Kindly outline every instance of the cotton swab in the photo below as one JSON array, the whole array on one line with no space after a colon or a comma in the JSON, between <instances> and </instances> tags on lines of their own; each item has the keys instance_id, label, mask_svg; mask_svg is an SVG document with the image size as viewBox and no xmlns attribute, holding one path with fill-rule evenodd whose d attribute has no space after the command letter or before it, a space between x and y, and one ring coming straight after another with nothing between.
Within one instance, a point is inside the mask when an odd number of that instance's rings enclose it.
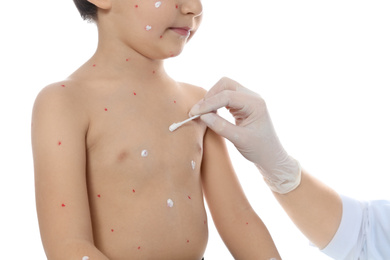
<instances>
[{"instance_id":1,"label":"cotton swab","mask_svg":"<svg viewBox=\"0 0 390 260\"><path fill-rule=\"evenodd\" d=\"M189 118L181 122L175 123L172 124L169 128L170 131L172 132L176 130L176 129L180 127L184 124L191 121L192 120L197 118L201 116L200 115L196 115L194 116Z\"/></svg>"}]
</instances>

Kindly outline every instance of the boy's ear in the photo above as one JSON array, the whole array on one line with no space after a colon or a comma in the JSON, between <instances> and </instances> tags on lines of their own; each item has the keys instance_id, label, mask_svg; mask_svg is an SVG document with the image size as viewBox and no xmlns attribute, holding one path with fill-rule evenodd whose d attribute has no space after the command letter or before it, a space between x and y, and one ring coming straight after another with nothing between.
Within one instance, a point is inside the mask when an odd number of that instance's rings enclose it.
<instances>
[{"instance_id":1,"label":"boy's ear","mask_svg":"<svg viewBox=\"0 0 390 260\"><path fill-rule=\"evenodd\" d=\"M93 4L97 7L101 9L107 10L111 8L111 0L86 0L89 2Z\"/></svg>"}]
</instances>

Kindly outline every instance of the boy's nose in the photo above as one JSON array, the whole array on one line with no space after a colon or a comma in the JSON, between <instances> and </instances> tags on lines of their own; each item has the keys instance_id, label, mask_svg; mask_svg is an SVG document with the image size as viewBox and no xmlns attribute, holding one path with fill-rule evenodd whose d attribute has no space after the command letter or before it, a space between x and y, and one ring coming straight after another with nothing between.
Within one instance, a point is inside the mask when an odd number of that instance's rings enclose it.
<instances>
[{"instance_id":1,"label":"boy's nose","mask_svg":"<svg viewBox=\"0 0 390 260\"><path fill-rule=\"evenodd\" d=\"M181 0L180 3L181 1L180 9L181 7L181 12L184 14L194 15L196 17L201 15L203 11L203 7L201 1L202 0Z\"/></svg>"}]
</instances>

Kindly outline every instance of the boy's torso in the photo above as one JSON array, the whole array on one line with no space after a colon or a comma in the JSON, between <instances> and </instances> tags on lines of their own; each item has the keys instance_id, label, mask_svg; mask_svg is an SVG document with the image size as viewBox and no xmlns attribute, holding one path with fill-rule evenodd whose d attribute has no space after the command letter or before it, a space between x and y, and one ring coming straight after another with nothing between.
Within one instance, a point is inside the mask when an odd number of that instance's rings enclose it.
<instances>
[{"instance_id":1,"label":"boy's torso","mask_svg":"<svg viewBox=\"0 0 390 260\"><path fill-rule=\"evenodd\" d=\"M86 135L87 155L87 184L95 244L110 260L133 259L201 259L205 249L208 235L206 214L204 209L200 170L205 126L197 122L190 122L172 133L167 129L172 123L186 119L191 106L205 94L195 87L178 84L163 87L149 86L134 86L111 83L110 87L102 81L95 84L90 82L82 89L81 99L89 117L89 127Z\"/></svg>"}]
</instances>

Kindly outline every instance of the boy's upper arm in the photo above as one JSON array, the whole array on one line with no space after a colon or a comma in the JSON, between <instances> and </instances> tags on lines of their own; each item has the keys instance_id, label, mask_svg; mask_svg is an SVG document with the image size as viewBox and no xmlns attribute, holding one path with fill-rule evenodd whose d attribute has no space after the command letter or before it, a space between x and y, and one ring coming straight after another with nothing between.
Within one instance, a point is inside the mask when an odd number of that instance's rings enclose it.
<instances>
[{"instance_id":1,"label":"boy's upper arm","mask_svg":"<svg viewBox=\"0 0 390 260\"><path fill-rule=\"evenodd\" d=\"M204 193L214 221L217 228L220 229L225 221L232 221L241 213L252 209L246 197L232 166L224 139L208 128L204 140L204 153L202 165L202 178Z\"/></svg>"},{"instance_id":2,"label":"boy's upper arm","mask_svg":"<svg viewBox=\"0 0 390 260\"><path fill-rule=\"evenodd\" d=\"M224 139L208 128L204 140L204 155L202 165L202 179L205 196L216 227L226 245L235 259L280 259L279 254L269 233L265 225L251 207L243 191L230 161Z\"/></svg>"},{"instance_id":3,"label":"boy's upper arm","mask_svg":"<svg viewBox=\"0 0 390 260\"><path fill-rule=\"evenodd\" d=\"M93 242L86 182L86 148L85 139L88 126L88 119L84 110L77 100L77 96L69 90L60 86L47 86L38 96L34 105L32 121L32 143L34 162L36 197L37 209L42 239L48 257L53 256L60 254L65 255L63 251L68 249L66 245L75 240Z\"/></svg>"}]
</instances>

